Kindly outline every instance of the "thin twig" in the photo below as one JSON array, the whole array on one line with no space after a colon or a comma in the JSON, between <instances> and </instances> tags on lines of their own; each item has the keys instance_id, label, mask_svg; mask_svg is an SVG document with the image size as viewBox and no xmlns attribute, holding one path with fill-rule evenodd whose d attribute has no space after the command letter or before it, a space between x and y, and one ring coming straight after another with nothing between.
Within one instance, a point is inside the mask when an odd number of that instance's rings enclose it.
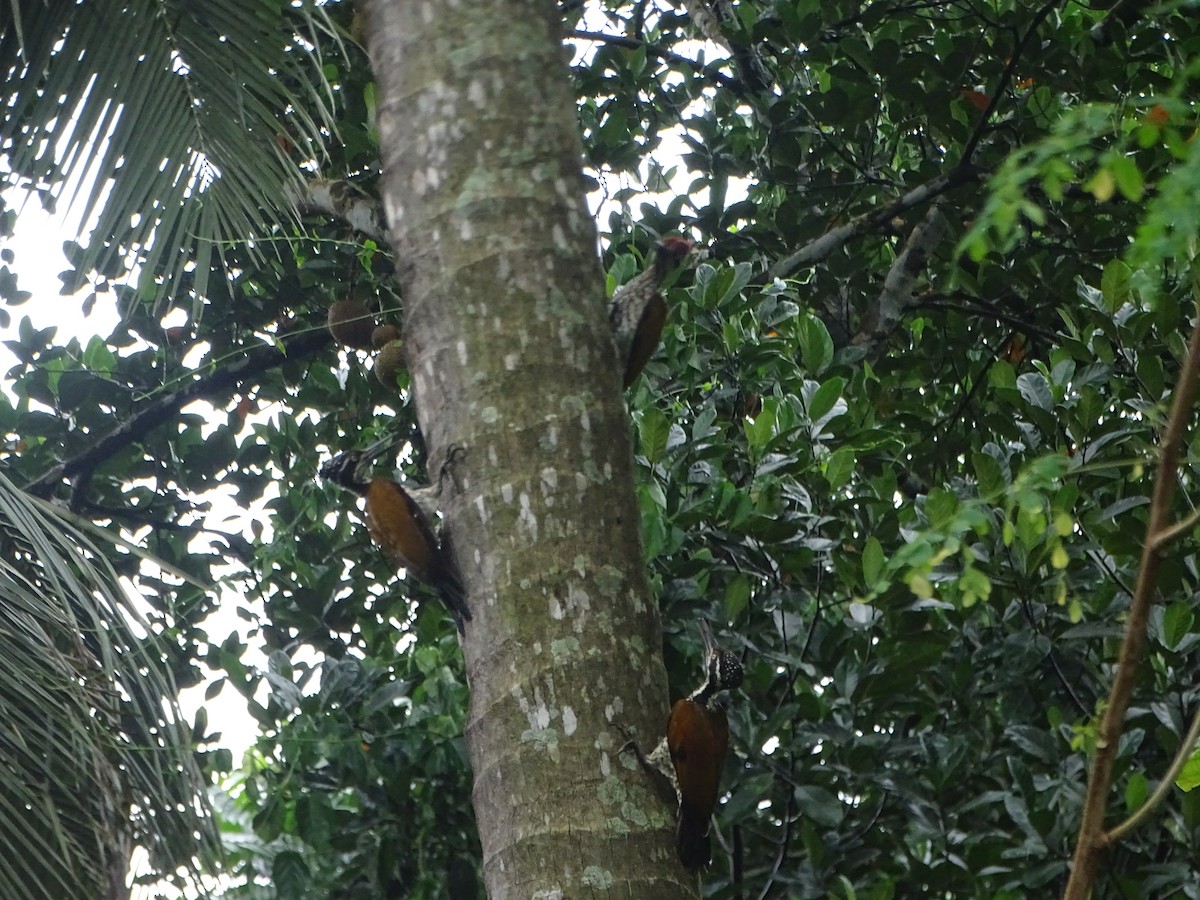
<instances>
[{"instance_id":1,"label":"thin twig","mask_svg":"<svg viewBox=\"0 0 1200 900\"><path fill-rule=\"evenodd\" d=\"M1144 822L1171 791L1179 774L1191 757L1194 748L1200 736L1200 708L1196 709L1190 728L1182 741L1174 759L1154 791L1143 805L1121 824L1108 831L1103 837L1103 841L1106 846L1116 843Z\"/></svg>"},{"instance_id":2,"label":"thin twig","mask_svg":"<svg viewBox=\"0 0 1200 900\"><path fill-rule=\"evenodd\" d=\"M1153 549L1157 551L1194 528L1200 520L1200 507L1193 510L1190 514L1180 521L1163 529L1151 538Z\"/></svg>"},{"instance_id":3,"label":"thin twig","mask_svg":"<svg viewBox=\"0 0 1200 900\"><path fill-rule=\"evenodd\" d=\"M1060 665L1052 642L1047 639L1050 646L1047 655L1060 683L1081 715L1087 715L1090 710L1079 697L1067 678ZM1020 605L1030 626L1039 637L1044 634L1039 628L1029 601L1025 596L1020 596ZM1008 548L1008 557L1013 563L1011 548Z\"/></svg>"},{"instance_id":4,"label":"thin twig","mask_svg":"<svg viewBox=\"0 0 1200 900\"><path fill-rule=\"evenodd\" d=\"M1125 632L1089 775L1081 822L1070 876L1063 900L1087 900L1092 891L1101 854L1109 844L1104 831L1104 816L1116 755L1138 668L1143 656L1148 622L1162 561L1161 544L1156 545L1157 538L1171 528L1168 518L1176 487L1179 455L1195 399L1197 376L1200 371L1200 318L1199 314L1195 322L1164 434L1160 443L1160 460L1154 487L1137 580L1126 622Z\"/></svg>"},{"instance_id":5,"label":"thin twig","mask_svg":"<svg viewBox=\"0 0 1200 900\"><path fill-rule=\"evenodd\" d=\"M783 834L780 840L777 854L769 875L757 899L764 900L768 897L772 886L787 859L792 829L792 821L794 816L795 790L788 790L783 819ZM788 781L794 783L795 763L794 754L789 754L789 776Z\"/></svg>"},{"instance_id":6,"label":"thin twig","mask_svg":"<svg viewBox=\"0 0 1200 900\"><path fill-rule=\"evenodd\" d=\"M1019 317L996 308L992 305L963 294L957 303L954 295L942 295L924 294L912 304L915 309L929 308L956 311L969 315L988 317L1012 326L1030 336L1039 338L1054 345L1061 338L1057 334Z\"/></svg>"}]
</instances>

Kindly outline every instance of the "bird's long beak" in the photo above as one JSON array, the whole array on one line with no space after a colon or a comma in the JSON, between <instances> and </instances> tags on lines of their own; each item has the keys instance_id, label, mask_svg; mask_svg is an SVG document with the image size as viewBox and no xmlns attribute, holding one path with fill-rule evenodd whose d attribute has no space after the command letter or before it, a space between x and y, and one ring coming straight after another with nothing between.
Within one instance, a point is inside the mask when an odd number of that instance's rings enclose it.
<instances>
[{"instance_id":1,"label":"bird's long beak","mask_svg":"<svg viewBox=\"0 0 1200 900\"><path fill-rule=\"evenodd\" d=\"M399 443L401 439L397 436L393 434L385 434L384 436L360 451L363 459L367 461L373 460L382 455Z\"/></svg>"},{"instance_id":2,"label":"bird's long beak","mask_svg":"<svg viewBox=\"0 0 1200 900\"><path fill-rule=\"evenodd\" d=\"M716 649L716 644L710 627L706 620L700 619L698 623L699 632L704 644L706 658L710 654Z\"/></svg>"}]
</instances>

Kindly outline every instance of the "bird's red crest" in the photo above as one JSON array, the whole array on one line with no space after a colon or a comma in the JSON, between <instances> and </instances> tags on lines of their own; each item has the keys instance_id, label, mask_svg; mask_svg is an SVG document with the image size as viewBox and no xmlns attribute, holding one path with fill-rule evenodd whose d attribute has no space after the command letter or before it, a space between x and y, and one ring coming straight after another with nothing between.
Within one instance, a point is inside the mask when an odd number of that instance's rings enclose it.
<instances>
[{"instance_id":1,"label":"bird's red crest","mask_svg":"<svg viewBox=\"0 0 1200 900\"><path fill-rule=\"evenodd\" d=\"M669 236L660 240L659 245L677 260L683 260L694 248L694 242L689 239L678 236Z\"/></svg>"}]
</instances>

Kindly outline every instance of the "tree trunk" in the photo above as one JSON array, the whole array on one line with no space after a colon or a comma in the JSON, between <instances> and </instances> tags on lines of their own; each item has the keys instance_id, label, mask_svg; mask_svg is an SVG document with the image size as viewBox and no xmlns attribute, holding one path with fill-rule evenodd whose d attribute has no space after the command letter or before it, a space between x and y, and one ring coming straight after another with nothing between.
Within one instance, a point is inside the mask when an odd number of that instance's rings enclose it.
<instances>
[{"instance_id":1,"label":"tree trunk","mask_svg":"<svg viewBox=\"0 0 1200 900\"><path fill-rule=\"evenodd\" d=\"M375 0L369 40L379 91L385 203L406 303L406 352L434 483L443 469L441 504L474 615L463 642L471 699L466 738L475 775L474 798L489 897L695 897L696 885L674 859L673 816L620 748L616 724L628 726L649 746L660 737L667 710L659 618L645 578L626 412L605 311L595 227L585 203L580 142L556 3L548 2L387 2Z\"/></svg>"}]
</instances>

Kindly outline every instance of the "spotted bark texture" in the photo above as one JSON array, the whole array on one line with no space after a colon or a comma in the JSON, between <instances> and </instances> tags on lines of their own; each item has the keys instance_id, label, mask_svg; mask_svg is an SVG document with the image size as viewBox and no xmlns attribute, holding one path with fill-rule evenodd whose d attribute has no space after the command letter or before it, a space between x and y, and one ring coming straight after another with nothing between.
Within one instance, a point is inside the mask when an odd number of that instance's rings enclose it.
<instances>
[{"instance_id":1,"label":"spotted bark texture","mask_svg":"<svg viewBox=\"0 0 1200 900\"><path fill-rule=\"evenodd\" d=\"M556 3L549 2L437 0L377 1L373 4L368 40L378 84L385 206L406 302L405 351L432 470L446 462L441 505L473 613L462 642L471 692L466 739L475 779L473 794L489 897L695 897L696 885L674 860L673 814L619 749L623 741L613 725L624 725L654 743L668 711L658 615L646 581L633 482L629 429L597 260L595 226L585 204L580 143Z\"/></svg>"}]
</instances>

